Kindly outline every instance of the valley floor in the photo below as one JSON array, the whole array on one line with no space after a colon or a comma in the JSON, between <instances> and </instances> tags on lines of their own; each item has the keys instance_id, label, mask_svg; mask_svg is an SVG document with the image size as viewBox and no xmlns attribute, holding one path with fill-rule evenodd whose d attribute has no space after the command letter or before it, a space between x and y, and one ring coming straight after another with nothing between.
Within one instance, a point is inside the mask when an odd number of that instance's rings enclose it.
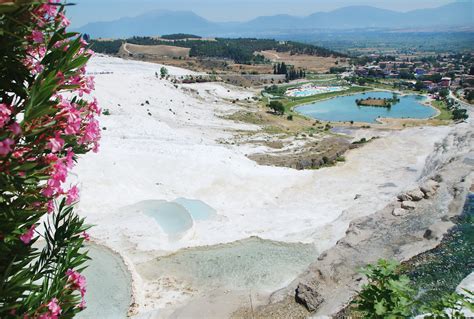
<instances>
[{"instance_id":1,"label":"valley floor","mask_svg":"<svg viewBox=\"0 0 474 319\"><path fill-rule=\"evenodd\" d=\"M87 70L96 76L96 95L103 110L108 108L110 115L101 116L103 131L100 153L82 157L74 172L81 189L80 213L93 226L91 233L94 240L118 252L128 264L134 280L134 314L144 318L167 317L187 318L186 304L193 305L196 312L196 300L208 300L209 290L205 285L197 286L185 279L179 280L153 266L157 258L175 253L184 248L228 243L254 236L274 241L311 244L315 249L315 256L334 245L344 234L351 220L369 215L383 208L401 192L413 186L421 175L427 158L434 151L435 143L439 142L453 130L453 126L425 127L414 127L401 130L369 130L356 132L354 138L376 135L382 137L346 154L346 162L318 170L299 171L288 168L261 166L249 159L248 155L267 151L262 145L222 143L243 131L256 131L260 129L257 125L239 123L226 119L229 115L242 110L242 106L230 101L251 99L257 92L217 83L174 85L168 81L157 78L155 72L159 74L161 65L96 56L91 61ZM181 197L201 200L217 210L217 216L209 220L196 221L188 232L179 238L172 238L162 231L154 219L144 214L123 210L127 206L146 200L173 200ZM248 293L228 303L229 307L211 313L208 318L229 315L230 307L238 308L241 302L249 303ZM271 290L280 289L299 274L282 274L285 280ZM187 70L167 67L171 75L193 74ZM260 295L263 301L267 292L264 288Z\"/></svg>"}]
</instances>

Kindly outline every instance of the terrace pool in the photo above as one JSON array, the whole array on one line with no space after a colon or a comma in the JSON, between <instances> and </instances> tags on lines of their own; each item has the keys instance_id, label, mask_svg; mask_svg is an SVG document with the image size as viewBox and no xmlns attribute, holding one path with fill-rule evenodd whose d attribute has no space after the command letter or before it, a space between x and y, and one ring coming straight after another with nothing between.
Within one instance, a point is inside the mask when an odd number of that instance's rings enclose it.
<instances>
[{"instance_id":1,"label":"terrace pool","mask_svg":"<svg viewBox=\"0 0 474 319\"><path fill-rule=\"evenodd\" d=\"M171 202L169 202L162 200L150 200L142 201L132 205L124 207L120 210L123 212L128 212L141 213L153 218L164 233L166 233L169 237L174 238L180 237L193 227L194 223L197 221L207 220L217 215L217 213L213 208L201 201L183 198L179 198Z\"/></svg>"},{"instance_id":2,"label":"terrace pool","mask_svg":"<svg viewBox=\"0 0 474 319\"><path fill-rule=\"evenodd\" d=\"M185 208L191 215L194 220L206 220L211 218L216 215L216 210L211 207L205 203L199 200L195 200L183 198L179 198L173 201L178 204L179 204Z\"/></svg>"},{"instance_id":3,"label":"terrace pool","mask_svg":"<svg viewBox=\"0 0 474 319\"><path fill-rule=\"evenodd\" d=\"M114 319L127 318L127 314L131 301L132 288L131 290L132 279L122 259L111 251L103 247L96 245L88 245L89 255L91 259L87 264L89 266L83 273L87 280L87 292L85 296L87 307L83 312L79 313L76 317L80 319L98 318L107 319Z\"/></svg>"},{"instance_id":4,"label":"terrace pool","mask_svg":"<svg viewBox=\"0 0 474 319\"><path fill-rule=\"evenodd\" d=\"M326 93L337 92L342 91L347 89L347 88L339 86L318 86L306 85L299 88L293 89L288 90L285 95L289 96L290 97L305 97Z\"/></svg>"},{"instance_id":5,"label":"terrace pool","mask_svg":"<svg viewBox=\"0 0 474 319\"><path fill-rule=\"evenodd\" d=\"M313 245L307 244L278 242L253 237L227 244L222 244L206 247L199 247L180 250L174 254L156 259L141 265L139 271L149 279L156 279L157 274L164 274L187 282L196 287L206 287L210 289L221 288L235 290L245 290L252 289L273 291L286 285L307 268L317 257L317 251Z\"/></svg>"},{"instance_id":6,"label":"terrace pool","mask_svg":"<svg viewBox=\"0 0 474 319\"><path fill-rule=\"evenodd\" d=\"M426 119L436 115L436 110L428 106L422 104L425 100L424 96L414 95L399 96L400 102L394 105L390 108L359 106L355 103L355 99L365 99L369 97L378 98L392 98L393 93L389 92L369 92L346 96L342 96L327 100L297 107L295 111L307 116L317 119L328 121L343 122L349 121L373 123L379 118L403 118Z\"/></svg>"}]
</instances>

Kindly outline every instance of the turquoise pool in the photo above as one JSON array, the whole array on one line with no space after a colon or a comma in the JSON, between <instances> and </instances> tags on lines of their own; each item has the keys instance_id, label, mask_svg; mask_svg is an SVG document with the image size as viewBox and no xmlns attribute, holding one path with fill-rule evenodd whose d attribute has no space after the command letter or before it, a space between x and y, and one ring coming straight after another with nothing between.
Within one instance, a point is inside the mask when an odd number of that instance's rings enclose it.
<instances>
[{"instance_id":1,"label":"turquoise pool","mask_svg":"<svg viewBox=\"0 0 474 319\"><path fill-rule=\"evenodd\" d=\"M190 214L194 220L207 220L213 217L217 214L216 210L211 207L205 203L199 200L188 199L184 198L179 198L173 201L173 202L178 204L184 207Z\"/></svg>"},{"instance_id":2,"label":"turquoise pool","mask_svg":"<svg viewBox=\"0 0 474 319\"><path fill-rule=\"evenodd\" d=\"M171 202L169 202L162 200L150 200L142 201L132 205L124 207L120 210L123 212L128 212L141 213L153 218L161 229L165 233L172 238L179 238L189 230L192 228L195 222L200 221L208 220L217 215L216 210L200 200L181 198L179 198Z\"/></svg>"},{"instance_id":3,"label":"turquoise pool","mask_svg":"<svg viewBox=\"0 0 474 319\"><path fill-rule=\"evenodd\" d=\"M369 97L378 98L392 98L393 94L390 92L368 92L359 94L338 97L331 99L311 104L305 105L295 108L296 111L306 116L326 121L344 122L348 121L374 123L379 118L404 118L425 119L436 115L436 110L422 104L425 100L424 96L414 95L399 96L400 102L394 105L390 108L376 107L358 106L355 101L358 99L365 99Z\"/></svg>"},{"instance_id":4,"label":"turquoise pool","mask_svg":"<svg viewBox=\"0 0 474 319\"><path fill-rule=\"evenodd\" d=\"M139 270L147 279L155 279L157 274L164 274L190 283L196 287L212 289L253 290L266 290L271 291L287 284L308 267L317 257L317 252L314 246L309 244L278 242L253 237L230 243L204 247L198 247L181 250L174 254L162 257L139 266Z\"/></svg>"},{"instance_id":5,"label":"turquoise pool","mask_svg":"<svg viewBox=\"0 0 474 319\"><path fill-rule=\"evenodd\" d=\"M91 260L87 262L88 267L83 273L87 280L87 292L85 296L87 307L83 312L79 313L76 317L80 319L98 318L107 319L124 319L128 317L127 314L131 302L132 288L132 278L121 258L110 250L97 245L91 244L86 247L89 251L89 256Z\"/></svg>"}]
</instances>

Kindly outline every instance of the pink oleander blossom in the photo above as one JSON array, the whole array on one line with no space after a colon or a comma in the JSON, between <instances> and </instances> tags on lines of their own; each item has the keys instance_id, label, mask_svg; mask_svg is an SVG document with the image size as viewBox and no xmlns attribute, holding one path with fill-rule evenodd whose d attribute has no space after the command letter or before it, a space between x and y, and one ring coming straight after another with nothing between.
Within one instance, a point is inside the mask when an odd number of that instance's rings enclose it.
<instances>
[{"instance_id":1,"label":"pink oleander blossom","mask_svg":"<svg viewBox=\"0 0 474 319\"><path fill-rule=\"evenodd\" d=\"M70 21L62 12L58 14L57 17L59 20L62 27L66 27L70 25Z\"/></svg>"},{"instance_id":2,"label":"pink oleander blossom","mask_svg":"<svg viewBox=\"0 0 474 319\"><path fill-rule=\"evenodd\" d=\"M41 12L42 11L49 16L52 17L56 16L58 12L58 6L57 6L53 4L57 4L59 1L60 0L50 0L48 4L43 4L40 8Z\"/></svg>"},{"instance_id":3,"label":"pink oleander blossom","mask_svg":"<svg viewBox=\"0 0 474 319\"><path fill-rule=\"evenodd\" d=\"M79 190L77 186L73 186L67 193L66 200L66 204L69 205L70 205L76 202L79 198Z\"/></svg>"},{"instance_id":4,"label":"pink oleander blossom","mask_svg":"<svg viewBox=\"0 0 474 319\"><path fill-rule=\"evenodd\" d=\"M31 241L34 235L34 231L36 226L34 225L32 225L25 233L20 236L20 240L25 244L29 244Z\"/></svg>"},{"instance_id":5,"label":"pink oleander blossom","mask_svg":"<svg viewBox=\"0 0 474 319\"><path fill-rule=\"evenodd\" d=\"M92 118L88 124L86 126L84 130L83 135L79 140L79 144L93 143L97 142L100 138L101 134L99 122L96 119Z\"/></svg>"},{"instance_id":6,"label":"pink oleander blossom","mask_svg":"<svg viewBox=\"0 0 474 319\"><path fill-rule=\"evenodd\" d=\"M11 108L9 105L3 103L1 104L0 105L0 128L4 127L6 123L10 122Z\"/></svg>"},{"instance_id":7,"label":"pink oleander blossom","mask_svg":"<svg viewBox=\"0 0 474 319\"><path fill-rule=\"evenodd\" d=\"M47 209L48 213L49 214L53 213L55 209L55 205L53 200L49 200L51 201L48 201L47 205Z\"/></svg>"},{"instance_id":8,"label":"pink oleander blossom","mask_svg":"<svg viewBox=\"0 0 474 319\"><path fill-rule=\"evenodd\" d=\"M60 306L59 307L59 302L57 298L54 298L46 305L48 309L48 312L40 315L38 318L39 319L59 319L62 310Z\"/></svg>"},{"instance_id":9,"label":"pink oleander blossom","mask_svg":"<svg viewBox=\"0 0 474 319\"><path fill-rule=\"evenodd\" d=\"M83 237L85 241L90 241L90 235L85 231L84 231L81 236Z\"/></svg>"},{"instance_id":10,"label":"pink oleander blossom","mask_svg":"<svg viewBox=\"0 0 474 319\"><path fill-rule=\"evenodd\" d=\"M58 300L55 298L53 298L48 304L48 308L51 313L51 314L55 315L59 315L61 313L61 309L59 305L58 304Z\"/></svg>"},{"instance_id":11,"label":"pink oleander blossom","mask_svg":"<svg viewBox=\"0 0 474 319\"><path fill-rule=\"evenodd\" d=\"M86 302L85 299L82 299L79 305L78 306L79 309L84 309L88 306L86 306Z\"/></svg>"},{"instance_id":12,"label":"pink oleander blossom","mask_svg":"<svg viewBox=\"0 0 474 319\"><path fill-rule=\"evenodd\" d=\"M63 107L62 112L59 114L63 116L67 119L67 125L65 129L64 130L64 134L69 135L75 135L79 133L81 128L82 120L83 122L80 111L73 105L69 104L71 105Z\"/></svg>"},{"instance_id":13,"label":"pink oleander blossom","mask_svg":"<svg viewBox=\"0 0 474 319\"><path fill-rule=\"evenodd\" d=\"M63 159L59 159L54 163L53 168L51 174L50 173L51 178L47 181L46 186L42 191L43 195L48 198L56 197L64 193L61 187L62 183L66 181L68 170L64 158Z\"/></svg>"},{"instance_id":14,"label":"pink oleander blossom","mask_svg":"<svg viewBox=\"0 0 474 319\"><path fill-rule=\"evenodd\" d=\"M93 101L88 104L88 107L90 111L97 115L100 115L101 113L101 109L98 105L98 102L96 98L94 98Z\"/></svg>"},{"instance_id":15,"label":"pink oleander blossom","mask_svg":"<svg viewBox=\"0 0 474 319\"><path fill-rule=\"evenodd\" d=\"M55 153L60 152L62 149L64 145L64 141L61 137L60 139L60 133L56 133L55 137L50 139L49 140L48 146L54 154Z\"/></svg>"},{"instance_id":16,"label":"pink oleander blossom","mask_svg":"<svg viewBox=\"0 0 474 319\"><path fill-rule=\"evenodd\" d=\"M67 151L66 157L64 159L64 163L67 169L72 169L74 165L74 158L75 154L72 150L72 148L68 148Z\"/></svg>"},{"instance_id":17,"label":"pink oleander blossom","mask_svg":"<svg viewBox=\"0 0 474 319\"><path fill-rule=\"evenodd\" d=\"M41 31L37 30L33 30L31 36L32 41L35 43L43 43L44 41L44 35Z\"/></svg>"},{"instance_id":18,"label":"pink oleander blossom","mask_svg":"<svg viewBox=\"0 0 474 319\"><path fill-rule=\"evenodd\" d=\"M20 135L22 132L20 125L16 122L15 122L10 125L9 126L9 130L15 135Z\"/></svg>"},{"instance_id":19,"label":"pink oleander blossom","mask_svg":"<svg viewBox=\"0 0 474 319\"><path fill-rule=\"evenodd\" d=\"M4 139L6 140L0 141L0 156L4 156L12 152L12 150L11 146L14 145L14 141L12 139L8 138Z\"/></svg>"},{"instance_id":20,"label":"pink oleander blossom","mask_svg":"<svg viewBox=\"0 0 474 319\"><path fill-rule=\"evenodd\" d=\"M86 292L86 278L78 272L74 270L70 269L65 273L68 277L68 281L72 284L72 288L79 291L82 297L84 297Z\"/></svg>"}]
</instances>

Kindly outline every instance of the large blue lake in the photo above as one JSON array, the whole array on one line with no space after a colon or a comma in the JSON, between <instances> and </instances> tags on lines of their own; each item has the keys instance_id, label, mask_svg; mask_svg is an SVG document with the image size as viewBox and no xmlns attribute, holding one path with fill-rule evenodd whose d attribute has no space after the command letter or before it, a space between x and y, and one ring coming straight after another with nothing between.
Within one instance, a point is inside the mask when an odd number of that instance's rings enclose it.
<instances>
[{"instance_id":1,"label":"large blue lake","mask_svg":"<svg viewBox=\"0 0 474 319\"><path fill-rule=\"evenodd\" d=\"M390 108L376 107L358 106L355 101L358 99L365 99L369 97L378 98L392 98L393 94L390 92L368 92L359 94L338 97L331 99L302 106L295 108L295 111L307 116L317 119L328 121L337 121L342 122L349 121L373 123L378 118L409 118L422 119L429 118L437 114L435 109L422 104L425 100L424 96L414 95L400 96L400 102L394 105Z\"/></svg>"}]
</instances>

